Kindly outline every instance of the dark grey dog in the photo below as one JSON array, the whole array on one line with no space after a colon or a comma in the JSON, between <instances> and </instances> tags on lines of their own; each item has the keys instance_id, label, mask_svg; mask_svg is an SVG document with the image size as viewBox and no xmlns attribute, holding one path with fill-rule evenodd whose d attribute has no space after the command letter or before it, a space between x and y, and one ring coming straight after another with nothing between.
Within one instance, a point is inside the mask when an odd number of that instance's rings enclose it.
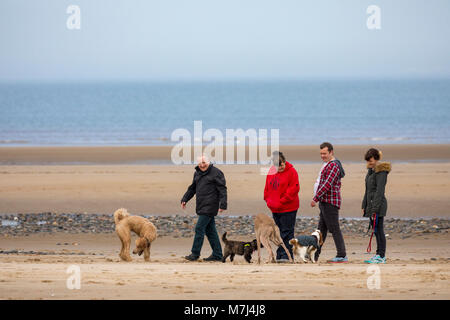
<instances>
[{"instance_id":1,"label":"dark grey dog","mask_svg":"<svg viewBox=\"0 0 450 320\"><path fill-rule=\"evenodd\" d=\"M222 240L225 245L223 258L221 262L225 262L229 255L230 257L230 261L233 261L235 255L243 255L245 259L248 263L251 263L252 253L257 250L257 244L256 239L250 242L237 241L227 240L226 236L227 232L222 235Z\"/></svg>"}]
</instances>

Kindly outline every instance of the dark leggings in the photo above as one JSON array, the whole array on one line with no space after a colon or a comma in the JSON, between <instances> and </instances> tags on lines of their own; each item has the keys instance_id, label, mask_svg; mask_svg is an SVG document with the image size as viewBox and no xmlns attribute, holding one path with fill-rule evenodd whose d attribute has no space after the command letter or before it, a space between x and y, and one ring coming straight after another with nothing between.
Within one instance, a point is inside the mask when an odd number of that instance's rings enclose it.
<instances>
[{"instance_id":1,"label":"dark leggings","mask_svg":"<svg viewBox=\"0 0 450 320\"><path fill-rule=\"evenodd\" d=\"M386 239L384 231L384 217L378 217L378 221L375 234L377 245L377 249L376 254L383 258L385 257L386 247Z\"/></svg>"}]
</instances>

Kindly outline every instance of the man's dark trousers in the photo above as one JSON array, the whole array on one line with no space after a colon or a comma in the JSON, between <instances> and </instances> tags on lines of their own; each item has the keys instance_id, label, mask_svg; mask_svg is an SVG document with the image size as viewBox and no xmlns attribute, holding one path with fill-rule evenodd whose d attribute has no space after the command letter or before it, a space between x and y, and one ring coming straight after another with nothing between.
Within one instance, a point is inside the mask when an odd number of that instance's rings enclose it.
<instances>
[{"instance_id":1,"label":"man's dark trousers","mask_svg":"<svg viewBox=\"0 0 450 320\"><path fill-rule=\"evenodd\" d=\"M201 251L205 235L206 235L213 251L212 255L216 258L222 258L222 250L219 238L217 233L214 216L200 215L199 214L197 223L195 227L195 233L193 245L192 250L192 254L196 256L200 256Z\"/></svg>"},{"instance_id":2,"label":"man's dark trousers","mask_svg":"<svg viewBox=\"0 0 450 320\"><path fill-rule=\"evenodd\" d=\"M324 202L319 202L320 213L319 220L318 229L322 232L323 241L324 243L327 236L328 231L332 233L336 248L337 252L337 257L346 257L346 252L345 245L342 233L340 229L339 222L339 208L331 204ZM321 245L317 251L316 249L315 258L317 260L321 252Z\"/></svg>"},{"instance_id":3,"label":"man's dark trousers","mask_svg":"<svg viewBox=\"0 0 450 320\"><path fill-rule=\"evenodd\" d=\"M292 249L292 245L288 242L294 238L294 231L295 227L297 210L290 212L276 213L272 213L274 221L280 230L280 235L283 241L291 255L291 257L293 256ZM284 259L289 259L283 247L279 246L277 250L276 258L277 260Z\"/></svg>"}]
</instances>

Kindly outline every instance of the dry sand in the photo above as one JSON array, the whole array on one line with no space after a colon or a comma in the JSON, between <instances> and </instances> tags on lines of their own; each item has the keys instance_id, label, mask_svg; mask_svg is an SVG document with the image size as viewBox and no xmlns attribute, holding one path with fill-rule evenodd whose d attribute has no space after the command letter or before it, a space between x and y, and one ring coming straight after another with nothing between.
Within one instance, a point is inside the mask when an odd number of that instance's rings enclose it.
<instances>
[{"instance_id":1,"label":"dry sand","mask_svg":"<svg viewBox=\"0 0 450 320\"><path fill-rule=\"evenodd\" d=\"M358 236L345 236L350 264L330 265L323 261L318 264L247 264L241 256L236 256L234 263L208 262L187 262L181 257L189 253L193 239L162 237L153 242L152 262L144 262L143 257L133 256L132 263L122 262L118 259L119 241L115 234L105 235L77 235L59 234L47 235L39 234L26 237L5 238L0 241L0 250L16 249L28 251L54 251L55 255L0 255L0 299L303 299L450 299L450 255L450 234L415 237L403 240L396 236L388 237L388 263L380 266L380 289L367 289L367 279L374 274L367 272L368 265L361 262L369 256L365 252L368 239ZM65 272L70 265L78 265L81 270L81 289L67 290L66 281L70 275ZM335 252L331 238L324 246L322 259L331 258ZM209 256L211 250L206 239L201 257ZM72 251L87 255L60 255ZM263 259L267 259L267 253L263 250ZM68 242L67 246L55 244Z\"/></svg>"},{"instance_id":2,"label":"dry sand","mask_svg":"<svg viewBox=\"0 0 450 320\"><path fill-rule=\"evenodd\" d=\"M193 166L157 165L42 165L24 166L0 166L0 213L78 212L97 213L111 213L119 207L125 207L135 214L152 214L163 215L195 213L195 199L189 202L184 213L178 203L191 182L194 170ZM392 217L450 217L450 162L440 163L393 163L393 169L388 178L386 194L389 204L388 215ZM254 214L258 212L269 212L262 198L265 181L265 176L260 174L260 166L244 165L219 165L227 179L229 207L225 214L231 215ZM364 179L366 172L364 163L345 164L346 176L342 181L343 203L340 216L347 217L361 217L360 208L364 190ZM300 205L299 216L316 216L319 210L309 206L313 193L313 185L322 164L296 164L300 179Z\"/></svg>"}]
</instances>

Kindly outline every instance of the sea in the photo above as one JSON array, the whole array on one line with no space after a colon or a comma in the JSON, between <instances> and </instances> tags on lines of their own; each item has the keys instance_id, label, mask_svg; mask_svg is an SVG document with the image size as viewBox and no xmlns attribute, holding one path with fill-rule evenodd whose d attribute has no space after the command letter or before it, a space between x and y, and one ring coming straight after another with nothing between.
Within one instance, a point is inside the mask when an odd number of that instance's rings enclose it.
<instances>
[{"instance_id":1,"label":"sea","mask_svg":"<svg viewBox=\"0 0 450 320\"><path fill-rule=\"evenodd\" d=\"M450 144L450 79L427 79L353 80L272 80L176 81L78 82L26 82L0 83L0 146L101 146L174 145L180 141L171 137L176 129L186 129L194 136L194 121L201 121L203 133L209 129L218 129L225 137L226 129L267 130L269 136L272 130L279 130L279 144L284 145L310 145L328 141L334 144Z\"/></svg>"}]
</instances>

